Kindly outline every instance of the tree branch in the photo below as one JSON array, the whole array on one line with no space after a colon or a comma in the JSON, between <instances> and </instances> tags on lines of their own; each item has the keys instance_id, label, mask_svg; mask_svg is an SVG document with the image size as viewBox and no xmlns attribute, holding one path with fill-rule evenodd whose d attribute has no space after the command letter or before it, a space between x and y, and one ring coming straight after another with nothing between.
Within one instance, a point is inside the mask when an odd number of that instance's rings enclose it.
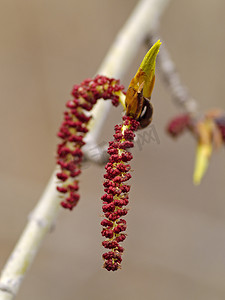
<instances>
[{"instance_id":1,"label":"tree branch","mask_svg":"<svg viewBox=\"0 0 225 300\"><path fill-rule=\"evenodd\" d=\"M176 69L176 67L165 44L166 43L162 43L159 54L158 59L158 61L160 65L160 72L162 75L164 80L169 88L172 95L172 97L176 105L180 106L185 112L190 114L194 116L195 115L197 114L197 102L190 94L187 88L182 82L180 78L180 76ZM154 42L158 40L160 38L156 35L153 36L153 37L147 40L147 46L149 47L154 44Z\"/></svg>"}]
</instances>

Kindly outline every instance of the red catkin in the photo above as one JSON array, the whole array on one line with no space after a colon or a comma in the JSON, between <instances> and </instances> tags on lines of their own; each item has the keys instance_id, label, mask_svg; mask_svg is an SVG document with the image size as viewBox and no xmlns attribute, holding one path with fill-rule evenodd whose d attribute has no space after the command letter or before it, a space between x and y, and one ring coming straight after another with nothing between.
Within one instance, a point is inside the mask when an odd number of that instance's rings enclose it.
<instances>
[{"instance_id":1,"label":"red catkin","mask_svg":"<svg viewBox=\"0 0 225 300\"><path fill-rule=\"evenodd\" d=\"M104 176L105 180L103 184L105 193L102 197L103 204L102 208L105 219L100 223L103 227L101 234L106 238L102 243L105 249L110 249L110 251L103 254L104 263L103 267L109 271L115 271L120 268L122 260L121 256L124 250L125 249L118 244L124 241L127 236L123 233L126 229L126 221L120 217L127 215L127 210L125 207L129 202L128 193L131 187L123 182L130 180L131 176L129 172L131 168L128 162L133 158L132 154L127 150L134 146L133 141L135 135L134 133L137 129L139 125L137 121L128 116L123 116L123 124L115 126L114 141L109 142L108 154L110 154L109 163L105 166L106 172Z\"/></svg>"},{"instance_id":2,"label":"red catkin","mask_svg":"<svg viewBox=\"0 0 225 300\"><path fill-rule=\"evenodd\" d=\"M167 127L167 130L170 135L174 137L176 137L182 133L186 129L188 129L188 127L190 124L191 119L189 115L187 114L183 114L185 115L180 115L171 120Z\"/></svg>"},{"instance_id":3,"label":"red catkin","mask_svg":"<svg viewBox=\"0 0 225 300\"><path fill-rule=\"evenodd\" d=\"M57 189L62 195L62 200L61 204L64 208L72 210L77 204L79 200L79 196L78 192L79 188L79 184L77 177L81 172L81 166L83 155L81 148L85 144L84 139L85 136L88 131L87 125L91 118L85 114L85 111L90 111L93 107L97 100L102 98L106 100L111 99L113 105L118 106L119 102L119 98L116 92L123 91L124 87L118 83L120 81L107 77L98 75L93 79L86 79L79 85L74 85L72 92L73 99L66 102L67 111L64 114L64 119L57 135L61 139L61 143L58 145L57 152L57 163L60 170L56 175L59 181Z\"/></svg>"}]
</instances>

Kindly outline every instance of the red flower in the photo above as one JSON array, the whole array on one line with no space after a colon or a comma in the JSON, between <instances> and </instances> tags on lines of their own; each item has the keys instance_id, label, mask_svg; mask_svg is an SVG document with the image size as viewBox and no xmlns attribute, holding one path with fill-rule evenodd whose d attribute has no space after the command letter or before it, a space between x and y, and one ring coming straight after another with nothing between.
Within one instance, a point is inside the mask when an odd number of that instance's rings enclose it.
<instances>
[{"instance_id":1,"label":"red flower","mask_svg":"<svg viewBox=\"0 0 225 300\"><path fill-rule=\"evenodd\" d=\"M110 251L103 254L103 258L105 261L103 267L110 271L110 270L114 271L119 268L122 260L121 256L124 250L119 243L126 239L124 232L126 229L126 221L120 217L127 215L127 209L125 207L129 202L128 193L131 187L124 183L131 178L131 174L129 172L131 168L128 162L133 158L131 153L127 149L134 147L133 140L135 135L133 131L136 131L139 125L139 122L128 116L123 116L123 124L115 126L114 141L110 142L109 143L108 153L110 154L109 163L105 166L106 172L105 177L104 188L105 194L102 196L103 204L102 208L104 213L105 219L100 223L103 227L102 234L106 239L102 244L106 249L110 249Z\"/></svg>"},{"instance_id":2,"label":"red flower","mask_svg":"<svg viewBox=\"0 0 225 300\"><path fill-rule=\"evenodd\" d=\"M64 114L64 120L58 132L58 137L62 139L62 142L58 145L57 154L57 163L60 167L60 172L57 173L57 177L60 181L60 185L56 187L58 191L63 194L63 200L61 203L62 207L72 210L79 200L78 188L79 189L77 177L81 172L80 170L83 154L81 148L85 143L83 139L88 130L87 126L91 117L87 115L83 112L91 110L98 99L102 98L106 100L111 99L114 106L119 105L119 98L115 93L124 89L123 85L119 85L119 81L112 78L97 75L94 79L88 79L84 81L79 85L75 85L72 91L73 99L68 101L66 105L68 109Z\"/></svg>"},{"instance_id":3,"label":"red flower","mask_svg":"<svg viewBox=\"0 0 225 300\"><path fill-rule=\"evenodd\" d=\"M191 119L189 115L187 114L183 114L185 115L180 115L171 120L167 127L167 129L168 133L174 137L176 137L182 133L183 133L184 130L187 129L190 124Z\"/></svg>"}]
</instances>

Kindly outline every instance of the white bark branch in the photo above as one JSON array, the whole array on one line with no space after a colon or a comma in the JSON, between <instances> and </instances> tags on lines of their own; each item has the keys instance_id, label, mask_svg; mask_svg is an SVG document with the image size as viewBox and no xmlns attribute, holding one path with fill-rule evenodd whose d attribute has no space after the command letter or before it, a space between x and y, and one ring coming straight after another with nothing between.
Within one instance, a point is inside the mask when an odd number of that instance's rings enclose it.
<instances>
[{"instance_id":1,"label":"white bark branch","mask_svg":"<svg viewBox=\"0 0 225 300\"><path fill-rule=\"evenodd\" d=\"M59 194L56 190L56 180L54 172L47 187L37 205L33 211L29 219L26 227L5 266L2 272L0 280L0 300L11 300L16 295L29 267L30 267L35 256L46 234L53 225L58 214L61 209ZM141 0L125 25L120 32L97 73L111 77L120 78L123 76L141 44L150 33L153 32L160 16L169 0ZM96 142L106 118L112 103L103 101L99 101L96 105L92 112L93 118L92 129L87 135L85 140L87 141L86 152L88 149L88 145Z\"/></svg>"}]
</instances>

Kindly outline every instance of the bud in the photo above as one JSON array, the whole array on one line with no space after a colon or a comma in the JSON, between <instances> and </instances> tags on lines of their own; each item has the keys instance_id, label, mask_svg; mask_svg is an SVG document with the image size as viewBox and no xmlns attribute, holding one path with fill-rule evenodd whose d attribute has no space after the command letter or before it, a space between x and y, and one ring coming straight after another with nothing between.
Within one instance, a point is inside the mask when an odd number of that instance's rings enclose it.
<instances>
[{"instance_id":1,"label":"bud","mask_svg":"<svg viewBox=\"0 0 225 300\"><path fill-rule=\"evenodd\" d=\"M156 59L161 43L160 41L157 41L151 48L146 55L143 60L135 76L131 81L126 94L125 104L126 106L126 115L130 116L139 121L140 123L140 128L143 128L149 125L151 122L153 112L153 108L150 102L150 100L155 80L155 67Z\"/></svg>"}]
</instances>

